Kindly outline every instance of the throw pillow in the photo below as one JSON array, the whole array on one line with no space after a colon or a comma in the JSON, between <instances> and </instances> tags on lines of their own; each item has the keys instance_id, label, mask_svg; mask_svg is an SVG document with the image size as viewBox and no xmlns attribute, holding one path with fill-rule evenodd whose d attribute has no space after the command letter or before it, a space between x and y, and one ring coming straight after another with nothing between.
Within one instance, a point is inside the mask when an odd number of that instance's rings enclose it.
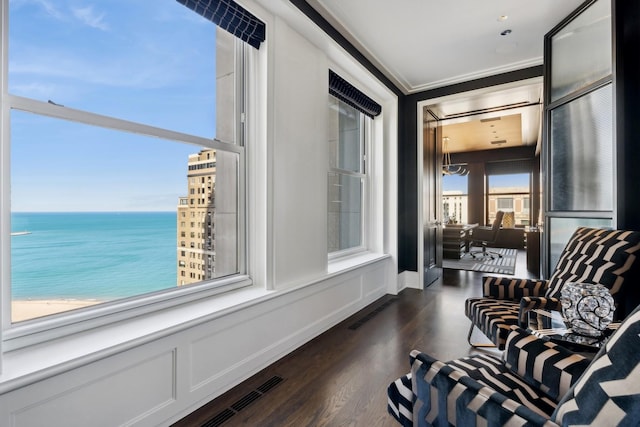
<instances>
[{"instance_id":1,"label":"throw pillow","mask_svg":"<svg viewBox=\"0 0 640 427\"><path fill-rule=\"evenodd\" d=\"M552 416L552 420L563 426L570 425L636 425L640 417L640 305L622 324L618 330L614 333L570 391L562 398Z\"/></svg>"}]
</instances>

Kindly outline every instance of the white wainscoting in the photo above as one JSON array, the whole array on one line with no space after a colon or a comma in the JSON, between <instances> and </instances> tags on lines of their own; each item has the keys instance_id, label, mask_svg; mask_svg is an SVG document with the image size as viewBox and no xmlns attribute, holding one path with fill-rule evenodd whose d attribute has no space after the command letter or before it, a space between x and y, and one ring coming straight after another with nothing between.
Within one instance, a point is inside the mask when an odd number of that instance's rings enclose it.
<instances>
[{"instance_id":1,"label":"white wainscoting","mask_svg":"<svg viewBox=\"0 0 640 427\"><path fill-rule=\"evenodd\" d=\"M169 425L248 378L303 344L386 294L390 277L396 277L395 266L391 258L387 257L341 274L337 273L326 279L285 291L257 303L209 321L172 334L14 390L0 396L0 425L16 427L52 426L110 426L125 425L148 426Z\"/></svg>"}]
</instances>

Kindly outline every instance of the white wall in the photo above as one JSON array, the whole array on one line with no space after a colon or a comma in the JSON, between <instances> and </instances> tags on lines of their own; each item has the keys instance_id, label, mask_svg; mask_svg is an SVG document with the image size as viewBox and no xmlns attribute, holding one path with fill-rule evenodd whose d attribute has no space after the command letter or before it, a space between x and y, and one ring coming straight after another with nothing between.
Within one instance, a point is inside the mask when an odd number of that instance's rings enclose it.
<instances>
[{"instance_id":1,"label":"white wall","mask_svg":"<svg viewBox=\"0 0 640 427\"><path fill-rule=\"evenodd\" d=\"M283 19L275 18L274 88L273 105L276 112L273 137L271 142L273 157L273 248L276 257L273 270L275 287L280 288L325 275L327 262L327 200L328 138L327 122L328 118L328 60L320 50L289 27Z\"/></svg>"},{"instance_id":2,"label":"white wall","mask_svg":"<svg viewBox=\"0 0 640 427\"><path fill-rule=\"evenodd\" d=\"M3 394L0 398L0 425L17 427L52 426L72 427L129 425L146 426L169 425L280 358L325 330L386 293L388 271L395 268L387 258L363 268L290 291L212 320L166 336Z\"/></svg>"},{"instance_id":3,"label":"white wall","mask_svg":"<svg viewBox=\"0 0 640 427\"><path fill-rule=\"evenodd\" d=\"M253 117L259 128L253 131L258 157L251 157L247 163L254 167L252 188L263 190L250 201L249 227L253 232L250 265L256 288L233 291L253 297L216 311L215 301L198 303L206 314L121 343L109 344L118 337L91 332L54 344L44 344L5 354L5 369L0 380L0 426L59 426L170 425L385 294L398 292L396 256L396 172L397 104L395 97L285 0L270 0L267 10L248 0L243 3L267 23L268 41L260 55L268 60L263 80L264 116ZM374 190L371 205L381 213L373 218L372 231L376 254L370 254L365 264L328 273L326 252L327 118L328 66L336 66L383 105L384 113L375 126L384 128L375 144L380 155L375 172L385 183ZM91 342L97 350L83 355L81 346ZM168 310L161 317L166 321L180 312ZM24 366L44 366L41 370L30 372ZM132 329L137 323L129 322L122 327ZM66 360L61 354L74 354ZM140 323L155 323L143 318Z\"/></svg>"}]
</instances>

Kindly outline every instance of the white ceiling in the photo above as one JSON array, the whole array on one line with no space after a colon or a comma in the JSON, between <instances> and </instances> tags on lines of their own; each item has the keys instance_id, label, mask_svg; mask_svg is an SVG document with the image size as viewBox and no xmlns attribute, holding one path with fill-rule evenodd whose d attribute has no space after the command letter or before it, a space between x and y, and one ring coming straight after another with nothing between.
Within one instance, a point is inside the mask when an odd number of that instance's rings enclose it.
<instances>
[{"instance_id":1,"label":"white ceiling","mask_svg":"<svg viewBox=\"0 0 640 427\"><path fill-rule=\"evenodd\" d=\"M448 0L308 0L309 4L321 14L391 80L407 94L542 64L544 35L581 4L584 0ZM500 35L505 30L511 30L510 35ZM508 17L504 21L498 20L502 16Z\"/></svg>"},{"instance_id":2,"label":"white ceiling","mask_svg":"<svg viewBox=\"0 0 640 427\"><path fill-rule=\"evenodd\" d=\"M584 0L395 0L306 0L381 71L406 94L413 93L542 64L544 35L581 4ZM440 99L424 107L426 119L434 116L442 120L443 136L449 136L448 151L457 152L534 145L539 143L542 102L542 78L506 88L498 88ZM504 120L487 122L487 118L505 117ZM491 144L491 141L507 141L500 144ZM506 30L510 30L509 34L501 35Z\"/></svg>"}]
</instances>

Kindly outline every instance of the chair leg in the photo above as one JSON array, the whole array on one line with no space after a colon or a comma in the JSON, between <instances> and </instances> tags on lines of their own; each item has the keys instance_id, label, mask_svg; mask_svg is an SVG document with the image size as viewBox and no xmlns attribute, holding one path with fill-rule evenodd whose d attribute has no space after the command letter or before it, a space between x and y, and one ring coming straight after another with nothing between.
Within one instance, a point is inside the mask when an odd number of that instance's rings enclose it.
<instances>
[{"instance_id":1,"label":"chair leg","mask_svg":"<svg viewBox=\"0 0 640 427\"><path fill-rule=\"evenodd\" d=\"M469 331L467 339L469 344L473 347L476 348L494 348L498 347L495 344L491 343L492 344L486 343L472 343L471 339L475 326L472 321Z\"/></svg>"},{"instance_id":2,"label":"chair leg","mask_svg":"<svg viewBox=\"0 0 640 427\"><path fill-rule=\"evenodd\" d=\"M497 256L497 258L503 258L503 255L498 252L490 251L486 250L486 246L482 246L482 251L477 251L469 252L472 258L477 259L476 255L479 255L480 260L481 259L490 258L491 260L495 260Z\"/></svg>"}]
</instances>

